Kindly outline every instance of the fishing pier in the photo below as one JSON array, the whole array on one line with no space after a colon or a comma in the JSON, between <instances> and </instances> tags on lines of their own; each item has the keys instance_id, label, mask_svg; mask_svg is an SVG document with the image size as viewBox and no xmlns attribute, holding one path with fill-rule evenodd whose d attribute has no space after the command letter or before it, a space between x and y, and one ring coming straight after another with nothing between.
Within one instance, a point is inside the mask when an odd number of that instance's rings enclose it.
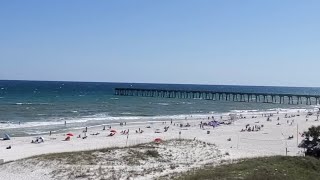
<instances>
[{"instance_id":1,"label":"fishing pier","mask_svg":"<svg viewBox=\"0 0 320 180\"><path fill-rule=\"evenodd\" d=\"M192 99L199 99L219 101L247 102L266 103L291 104L303 104L310 105L314 104L316 105L320 103L320 95L309 95L287 94L261 93L255 93L233 92L222 92L208 91L186 90L180 90L158 89L153 89L131 88L115 88L115 95L124 96L131 96L150 97L169 98Z\"/></svg>"}]
</instances>

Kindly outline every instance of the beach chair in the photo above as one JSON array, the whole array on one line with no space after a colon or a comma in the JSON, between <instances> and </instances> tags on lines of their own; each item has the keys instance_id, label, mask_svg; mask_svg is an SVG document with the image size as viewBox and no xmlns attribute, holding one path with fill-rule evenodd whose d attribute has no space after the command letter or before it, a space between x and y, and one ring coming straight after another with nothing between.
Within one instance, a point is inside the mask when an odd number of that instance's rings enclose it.
<instances>
[{"instance_id":1,"label":"beach chair","mask_svg":"<svg viewBox=\"0 0 320 180\"><path fill-rule=\"evenodd\" d=\"M116 134L111 132L108 136L110 137L115 135Z\"/></svg>"}]
</instances>

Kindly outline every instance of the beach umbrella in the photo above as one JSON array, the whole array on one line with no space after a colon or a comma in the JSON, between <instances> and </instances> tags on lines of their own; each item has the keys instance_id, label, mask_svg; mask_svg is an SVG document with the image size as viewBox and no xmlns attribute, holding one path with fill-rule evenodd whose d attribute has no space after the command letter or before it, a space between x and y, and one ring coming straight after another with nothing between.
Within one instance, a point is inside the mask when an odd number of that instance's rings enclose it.
<instances>
[{"instance_id":1,"label":"beach umbrella","mask_svg":"<svg viewBox=\"0 0 320 180\"><path fill-rule=\"evenodd\" d=\"M75 136L71 133L68 133L67 136Z\"/></svg>"},{"instance_id":2,"label":"beach umbrella","mask_svg":"<svg viewBox=\"0 0 320 180\"><path fill-rule=\"evenodd\" d=\"M111 130L110 132L116 133L116 130Z\"/></svg>"},{"instance_id":3,"label":"beach umbrella","mask_svg":"<svg viewBox=\"0 0 320 180\"><path fill-rule=\"evenodd\" d=\"M162 139L161 138L157 138L154 140L157 144L158 143L162 142Z\"/></svg>"},{"instance_id":4,"label":"beach umbrella","mask_svg":"<svg viewBox=\"0 0 320 180\"><path fill-rule=\"evenodd\" d=\"M11 139L9 135L8 134L4 134L4 136L3 140L10 140Z\"/></svg>"}]
</instances>

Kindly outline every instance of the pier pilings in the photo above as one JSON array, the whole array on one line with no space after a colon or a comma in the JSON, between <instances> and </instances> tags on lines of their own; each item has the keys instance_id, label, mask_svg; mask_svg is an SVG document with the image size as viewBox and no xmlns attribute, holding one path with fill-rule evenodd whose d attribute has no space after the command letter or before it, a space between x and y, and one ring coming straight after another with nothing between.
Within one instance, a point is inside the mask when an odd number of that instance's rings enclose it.
<instances>
[{"instance_id":1,"label":"pier pilings","mask_svg":"<svg viewBox=\"0 0 320 180\"><path fill-rule=\"evenodd\" d=\"M115 95L124 96L152 97L169 98L192 99L199 99L219 101L247 102L266 103L290 104L295 105L304 104L309 105L316 104L316 105L320 103L320 95L284 94L262 93L226 92L205 91L185 90L178 90L156 89L129 88L114 88Z\"/></svg>"}]
</instances>

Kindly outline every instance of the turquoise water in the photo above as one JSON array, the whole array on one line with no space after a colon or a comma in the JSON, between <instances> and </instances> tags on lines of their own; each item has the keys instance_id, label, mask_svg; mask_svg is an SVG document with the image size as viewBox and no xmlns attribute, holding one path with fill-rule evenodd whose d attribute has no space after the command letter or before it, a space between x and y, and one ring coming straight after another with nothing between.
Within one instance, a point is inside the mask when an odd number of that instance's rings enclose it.
<instances>
[{"instance_id":1,"label":"turquoise water","mask_svg":"<svg viewBox=\"0 0 320 180\"><path fill-rule=\"evenodd\" d=\"M198 85L179 85L157 84L109 83L64 82L17 81L0 81L0 132L8 132L15 136L29 135L45 133L49 131L62 131L71 128L78 128L88 126L93 126L103 124L117 123L121 121L133 122L148 121L153 121L167 119L183 119L186 115L203 116L210 114L218 114L232 112L236 110L245 110L264 111L276 108L288 109L293 108L314 108L306 105L295 105L254 103L224 102L193 99L168 99L141 97L134 97L114 96L114 87L156 88L223 91L242 92L288 93L297 94L307 94L320 95L320 88L267 87L243 86L220 86ZM67 126L63 125L66 120Z\"/></svg>"}]
</instances>

